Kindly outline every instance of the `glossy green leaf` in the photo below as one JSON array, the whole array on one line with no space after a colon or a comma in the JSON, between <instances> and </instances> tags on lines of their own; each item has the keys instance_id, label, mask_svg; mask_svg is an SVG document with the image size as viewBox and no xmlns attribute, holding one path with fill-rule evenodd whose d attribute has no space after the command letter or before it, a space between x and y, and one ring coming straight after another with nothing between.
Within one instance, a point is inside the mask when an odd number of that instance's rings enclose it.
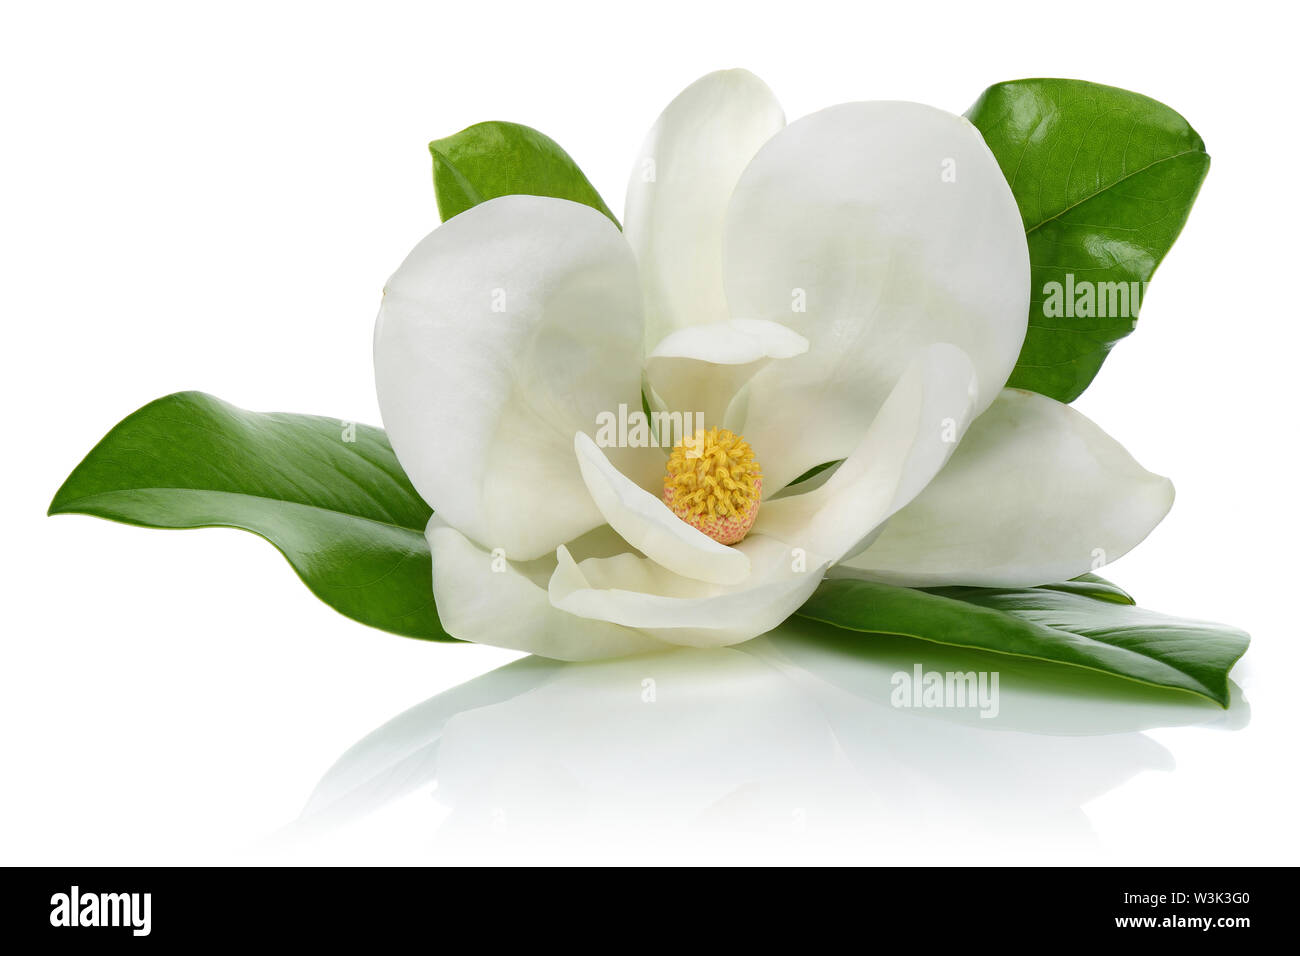
<instances>
[{"instance_id":1,"label":"glossy green leaf","mask_svg":"<svg viewBox=\"0 0 1300 956\"><path fill-rule=\"evenodd\" d=\"M1228 706L1228 672L1245 651L1250 638L1242 631L1224 625L1173 618L1135 607L1119 589L1094 576L1061 585L1020 589L950 588L919 590L895 587L846 576L826 580L798 613L805 617L860 632L909 636L933 642L1079 666L1152 685L1183 689Z\"/></svg>"},{"instance_id":2,"label":"glossy green leaf","mask_svg":"<svg viewBox=\"0 0 1300 956\"><path fill-rule=\"evenodd\" d=\"M1181 115L1157 101L1120 89L1075 80L1033 79L998 84L987 89L966 115L980 130L1010 183L1025 225L1031 263L1031 297L1028 334L1008 386L1030 389L1068 403L1082 393L1097 373L1114 343L1134 329L1144 288L1183 227L1210 163L1202 140Z\"/></svg>"},{"instance_id":3,"label":"glossy green leaf","mask_svg":"<svg viewBox=\"0 0 1300 956\"><path fill-rule=\"evenodd\" d=\"M618 226L618 221L578 166L560 146L544 134L523 125L501 122L484 122L467 128L452 136L430 142L429 147L433 160L435 192L440 216L445 221L479 203L504 195L523 194L560 198L588 205L604 214Z\"/></svg>"},{"instance_id":4,"label":"glossy green leaf","mask_svg":"<svg viewBox=\"0 0 1300 956\"><path fill-rule=\"evenodd\" d=\"M1136 604L1133 597L1113 583L1097 575L1089 573L1065 582L1039 586L1043 589L1049 589L1130 605ZM950 586L941 588L923 589L929 592L955 597L964 592L977 593L987 590L983 588L964 586Z\"/></svg>"},{"instance_id":5,"label":"glossy green leaf","mask_svg":"<svg viewBox=\"0 0 1300 956\"><path fill-rule=\"evenodd\" d=\"M154 528L232 527L257 533L280 550L309 589L331 607L360 622L405 636L450 641L440 625L433 602L431 557L423 532L431 513L404 475L382 430L315 416L251 413L199 392L183 392L155 400L116 425L75 469L54 497L49 514L79 513Z\"/></svg>"}]
</instances>

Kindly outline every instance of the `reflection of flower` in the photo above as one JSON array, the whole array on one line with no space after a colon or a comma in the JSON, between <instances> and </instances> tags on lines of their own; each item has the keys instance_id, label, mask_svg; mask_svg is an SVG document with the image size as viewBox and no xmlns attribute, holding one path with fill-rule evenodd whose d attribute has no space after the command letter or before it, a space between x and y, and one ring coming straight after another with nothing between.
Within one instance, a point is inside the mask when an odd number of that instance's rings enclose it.
<instances>
[{"instance_id":1,"label":"reflection of flower","mask_svg":"<svg viewBox=\"0 0 1300 956\"><path fill-rule=\"evenodd\" d=\"M890 638L872 641L869 653L857 653L825 625L795 618L759 641L697 653L681 650L623 660L568 664L528 657L442 693L401 714L350 748L323 777L302 813L300 833L322 841L367 817L367 850L385 861L423 862L430 851L439 861L518 862L532 859L616 860L624 853L664 860L749 859L812 850L819 858L916 862L918 853L987 850L1020 862L1050 862L1066 844L1082 851L1097 844L1081 806L1144 770L1172 769L1172 756L1140 731L1148 728L1205 725L1240 727L1248 714L1235 708L1234 717L1180 692L1137 687L1089 671L1063 677L1054 665ZM997 720L983 720L975 708L899 709L891 706L892 674L919 664L938 671L1002 668L1002 707ZM430 845L412 838L438 817L428 792L449 814ZM392 833L391 847L369 842Z\"/></svg>"},{"instance_id":2,"label":"reflection of flower","mask_svg":"<svg viewBox=\"0 0 1300 956\"><path fill-rule=\"evenodd\" d=\"M648 138L629 185L624 234L590 207L552 198L504 195L456 215L419 244L388 283L375 334L376 376L383 419L402 466L436 513L426 532L433 552L434 593L443 625L453 636L569 659L626 654L674 644L732 645L771 629L800 606L833 563L899 584L1033 585L1070 578L1138 543L1169 509L1173 491L1079 413L1040 395L1003 389L1025 336L1030 278L1024 230L1007 182L976 129L961 117L909 102L853 103L821 111L787 127L768 87L744 71L706 75L667 106ZM671 509L665 502L665 454L657 448L599 448L592 438L600 414L640 403L643 378L653 407L702 413L707 429L697 474ZM790 484L818 464L843 461L811 481ZM752 451L752 469L731 454L743 437ZM738 528L753 516L753 529L735 545Z\"/></svg>"}]
</instances>

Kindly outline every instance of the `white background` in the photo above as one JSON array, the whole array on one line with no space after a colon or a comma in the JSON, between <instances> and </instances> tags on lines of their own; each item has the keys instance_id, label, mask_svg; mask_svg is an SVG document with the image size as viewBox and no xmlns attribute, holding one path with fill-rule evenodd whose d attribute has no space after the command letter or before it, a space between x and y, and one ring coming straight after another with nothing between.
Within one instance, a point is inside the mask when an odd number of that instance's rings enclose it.
<instances>
[{"instance_id":1,"label":"white background","mask_svg":"<svg viewBox=\"0 0 1300 956\"><path fill-rule=\"evenodd\" d=\"M1053 13L1049 4L695 3L117 4L5 5L0 33L0 244L4 340L3 646L0 650L0 861L55 864L269 860L888 860L907 863L980 862L1296 863L1296 683L1296 156L1293 33L1270 7L1090 3ZM387 736L363 755L374 774L412 786L344 827L287 831L321 778L346 748L405 709L519 656L493 647L430 645L367 630L315 601L272 547L239 531L156 532L43 512L62 479L113 423L148 400L179 389L204 389L249 409L316 413L378 423L369 352L381 284L436 220L426 142L487 118L532 124L563 144L617 211L634 151L663 104L700 74L730 65L751 68L773 87L791 119L844 100L901 97L962 112L989 83L1028 76L1067 75L1134 89L1180 109L1204 137L1214 162L1189 224L1148 291L1138 332L1119 345L1079 407L1179 489L1173 513L1142 547L1106 572L1149 608L1243 625L1255 642L1233 675L1242 697L1231 711L1086 682L1076 694L1054 693L1059 674L1003 674L1008 724L995 730L880 707L888 657L929 662L934 650L889 649L842 667L865 688L831 705L802 670L746 676L752 656L704 662L666 717L611 717L609 694L640 703L636 670L561 673L551 696L464 720L442 749L439 790L427 765L386 765ZM433 725L413 730L417 746L437 735Z\"/></svg>"}]
</instances>

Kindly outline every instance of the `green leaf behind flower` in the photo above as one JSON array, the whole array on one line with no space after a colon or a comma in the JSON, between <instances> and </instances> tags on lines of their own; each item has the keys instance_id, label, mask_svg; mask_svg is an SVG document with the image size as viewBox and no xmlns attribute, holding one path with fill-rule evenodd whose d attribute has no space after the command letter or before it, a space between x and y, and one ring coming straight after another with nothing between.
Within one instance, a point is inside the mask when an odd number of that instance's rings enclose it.
<instances>
[{"instance_id":1,"label":"green leaf behind flower","mask_svg":"<svg viewBox=\"0 0 1300 956\"><path fill-rule=\"evenodd\" d=\"M279 549L312 593L344 615L371 626L410 637L450 641L439 622L433 600L431 556L423 532L431 512L403 473L382 430L313 416L251 413L199 392L182 392L158 399L124 419L103 438L56 492L49 514L79 513L154 528L232 527L256 533Z\"/></svg>"},{"instance_id":2,"label":"green leaf behind flower","mask_svg":"<svg viewBox=\"0 0 1300 956\"><path fill-rule=\"evenodd\" d=\"M1181 231L1210 164L1202 139L1180 114L1156 101L1124 90L1076 80L1032 79L998 84L986 90L966 114L983 135L1010 184L1026 229L1031 265L1031 296L1028 333L1008 386L1030 389L1067 403L1080 396L1097 373L1114 343L1133 330L1143 289ZM1060 295L1047 291L1050 283L1059 283Z\"/></svg>"},{"instance_id":3,"label":"green leaf behind flower","mask_svg":"<svg viewBox=\"0 0 1300 956\"><path fill-rule=\"evenodd\" d=\"M1223 625L1169 617L1133 606L1130 596L1092 574L1064 584L1033 588L1009 589L963 587L916 590L871 582L846 574L823 582L798 615L859 632L908 636L934 642L1074 665L1157 686L1179 688L1228 706L1228 672L1249 646L1245 632Z\"/></svg>"},{"instance_id":4,"label":"green leaf behind flower","mask_svg":"<svg viewBox=\"0 0 1300 956\"><path fill-rule=\"evenodd\" d=\"M471 126L452 136L430 142L429 147L433 160L434 183L439 213L444 222L479 203L504 195L522 194L559 198L592 206L618 225L617 219L571 157L552 139L527 126L503 122L485 122Z\"/></svg>"}]
</instances>

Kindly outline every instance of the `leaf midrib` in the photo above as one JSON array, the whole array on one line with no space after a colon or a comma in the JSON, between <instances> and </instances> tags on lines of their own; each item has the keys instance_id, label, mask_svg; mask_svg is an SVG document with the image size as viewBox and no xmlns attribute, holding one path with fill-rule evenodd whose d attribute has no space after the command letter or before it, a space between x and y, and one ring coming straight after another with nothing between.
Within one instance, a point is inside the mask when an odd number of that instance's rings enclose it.
<instances>
[{"instance_id":1,"label":"leaf midrib","mask_svg":"<svg viewBox=\"0 0 1300 956\"><path fill-rule=\"evenodd\" d=\"M1184 156L1195 154L1207 155L1204 149L1190 148L1154 161L1114 180L1103 187L1079 200L1065 207L1055 214L1044 219L1025 230L1027 236L1042 226L1059 218L1071 211L1089 202L1127 180L1166 162L1170 162Z\"/></svg>"},{"instance_id":2,"label":"leaf midrib","mask_svg":"<svg viewBox=\"0 0 1300 956\"><path fill-rule=\"evenodd\" d=\"M214 489L202 489L167 486L141 486L136 488L116 489L78 497L50 509L49 514L72 513L85 513L68 506L143 491L178 492L239 498L249 498L281 504L285 504L341 516L423 536L424 528L416 528L335 509L274 496Z\"/></svg>"},{"instance_id":3,"label":"leaf midrib","mask_svg":"<svg viewBox=\"0 0 1300 956\"><path fill-rule=\"evenodd\" d=\"M347 481L373 504L386 512L390 510L361 480L344 469L332 456L322 455L312 460L334 472ZM176 425L179 429L196 428L213 435L223 442L230 442L234 436L208 422L159 417L159 423ZM306 496L306 490L299 485L295 477L277 461L273 459L262 463L269 465L278 477ZM392 473L381 464L368 458L357 449L353 452L357 458L396 484L401 492L400 483ZM249 413L236 407L234 418L243 420L238 423L257 432L262 431L262 422L249 421ZM324 441L324 436L315 429L311 429L307 433L315 441ZM248 496L277 500L268 496L248 494ZM171 488L158 488L153 490L183 490ZM216 492L219 489L193 489ZM277 417L277 413L270 413L267 418ZM242 492L228 492L232 494L246 494ZM310 480L317 481L308 474ZM303 473L300 467L296 472ZM381 524L388 522L376 521ZM282 499L288 502L292 499ZM333 512L343 514L347 512Z\"/></svg>"}]
</instances>

